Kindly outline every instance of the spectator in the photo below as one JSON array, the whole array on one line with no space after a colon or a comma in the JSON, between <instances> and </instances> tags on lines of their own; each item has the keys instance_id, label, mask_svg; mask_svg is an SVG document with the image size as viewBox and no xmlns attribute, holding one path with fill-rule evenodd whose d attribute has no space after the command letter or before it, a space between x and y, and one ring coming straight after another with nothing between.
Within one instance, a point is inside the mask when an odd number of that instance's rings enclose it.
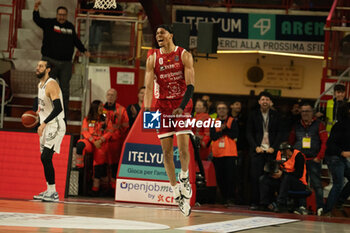
<instances>
[{"instance_id":1,"label":"spectator","mask_svg":"<svg viewBox=\"0 0 350 233\"><path fill-rule=\"evenodd\" d=\"M270 93L266 92L261 92L258 97L259 108L252 112L248 118L246 131L248 142L250 147L251 167L251 203L250 210L257 210L259 202L259 179L263 172L265 163L270 160L275 159L275 153L279 146L281 137L280 124L278 113L270 108L272 103Z\"/></svg>"},{"instance_id":2,"label":"spectator","mask_svg":"<svg viewBox=\"0 0 350 233\"><path fill-rule=\"evenodd\" d=\"M81 131L82 138L78 141L76 146L77 150L76 151L78 160L82 161L83 156L87 153L93 153L93 159L94 173L92 191L93 195L97 195L100 190L100 180L104 183L108 183L107 172L107 165L108 141L112 134L113 130L111 122L107 121L106 117L103 114L103 103L99 100L95 100L91 103L88 115L84 118ZM83 166L81 163L76 166Z\"/></svg>"},{"instance_id":3,"label":"spectator","mask_svg":"<svg viewBox=\"0 0 350 233\"><path fill-rule=\"evenodd\" d=\"M303 103L301 107L301 119L293 128L290 134L289 139L289 143L304 154L306 155L306 163L308 175L310 176L310 181L311 185L315 191L317 208L317 215L321 215L323 211L324 206L323 195L323 190L321 176L321 162L324 156L326 148L326 144L328 136L323 123L315 117L314 118L313 109L310 103Z\"/></svg>"},{"instance_id":4,"label":"spectator","mask_svg":"<svg viewBox=\"0 0 350 233\"><path fill-rule=\"evenodd\" d=\"M212 145L213 161L215 169L217 183L219 187L224 203L229 205L233 204L233 199L235 195L235 191L237 179L234 175L234 173L237 169L235 160L237 159L237 154L236 139L238 135L238 127L237 123L233 117L228 116L228 108L226 104L220 101L217 105L217 112L218 116L217 120L222 122L220 128L210 128L210 136L212 140Z\"/></svg>"},{"instance_id":5,"label":"spectator","mask_svg":"<svg viewBox=\"0 0 350 233\"><path fill-rule=\"evenodd\" d=\"M107 119L111 121L113 128L113 132L111 137L109 141L109 145L108 162L111 176L110 179L110 184L113 189L115 188L115 185L117 170L123 144L128 132L129 126L129 121L128 116L126 110L123 106L116 102L117 98L117 91L112 88L107 91L107 95L106 97L107 101L104 106L104 111L107 115Z\"/></svg>"},{"instance_id":6,"label":"spectator","mask_svg":"<svg viewBox=\"0 0 350 233\"><path fill-rule=\"evenodd\" d=\"M306 178L306 172L305 157L299 150L291 148L293 147L286 143L282 143L276 157L276 161L271 161L266 164L264 169L266 173L260 177L260 202L264 209L271 210L277 212L281 212L286 209L287 205L288 191L302 191L306 190L307 183ZM300 199L298 204L299 208L294 212L303 215L307 214L306 207L306 202L305 198ZM274 192L278 192L277 201L277 206L273 201ZM282 161L282 155L284 159Z\"/></svg>"},{"instance_id":7,"label":"spectator","mask_svg":"<svg viewBox=\"0 0 350 233\"><path fill-rule=\"evenodd\" d=\"M34 22L43 30L43 39L41 51L43 59L49 61L53 66L50 73L51 76L59 80L59 84L62 91L64 104L65 119L67 122L68 112L68 107L70 91L70 81L72 73L72 57L74 50L74 46L78 48L80 52L84 53L89 58L90 54L86 49L77 36L73 24L67 20L68 11L66 7L60 5L57 9L57 13L56 18L41 18L39 12L39 7L41 3L41 0L36 0L34 5L33 18Z\"/></svg>"},{"instance_id":8,"label":"spectator","mask_svg":"<svg viewBox=\"0 0 350 233\"><path fill-rule=\"evenodd\" d=\"M132 104L127 107L127 113L129 121L129 127L131 128L142 106L143 102L143 100L145 92L145 86L144 86L140 88L138 94L138 103Z\"/></svg>"},{"instance_id":9,"label":"spectator","mask_svg":"<svg viewBox=\"0 0 350 233\"><path fill-rule=\"evenodd\" d=\"M324 213L326 215L331 215L331 211L336 204L340 208L348 198L350 194L350 165L349 161L350 155L350 124L349 111L346 102L338 105L338 115L340 119L332 128L329 139L328 139L325 159L333 178L333 185L331 190L328 196ZM348 178L345 186L343 188L344 181L344 177Z\"/></svg>"},{"instance_id":10,"label":"spectator","mask_svg":"<svg viewBox=\"0 0 350 233\"><path fill-rule=\"evenodd\" d=\"M200 148L199 152L201 160L208 160L209 152L210 154L210 149L208 144L210 140L210 135L209 128L202 127L198 128L196 128L196 127L192 129L195 136L199 138L200 140ZM208 107L207 102L204 101L200 99L196 101L195 108L195 114L194 118L198 121L204 121L211 118L207 112Z\"/></svg>"},{"instance_id":11,"label":"spectator","mask_svg":"<svg viewBox=\"0 0 350 233\"><path fill-rule=\"evenodd\" d=\"M239 200L236 200L236 203L243 203L246 198L248 201L249 194L249 190L247 190L248 196L243 191L247 189L247 185L249 182L249 169L248 148L248 144L246 136L246 125L247 121L246 117L242 113L242 101L236 100L230 105L231 111L231 116L237 121L239 130L239 134L237 138L237 151L238 155L237 162L237 176L238 180L237 187L238 196Z\"/></svg>"},{"instance_id":12,"label":"spectator","mask_svg":"<svg viewBox=\"0 0 350 233\"><path fill-rule=\"evenodd\" d=\"M217 115L215 107L210 99L210 96L208 95L203 95L202 98L202 100L207 102L208 108L208 114L209 114L211 118L216 119L217 117Z\"/></svg>"},{"instance_id":13,"label":"spectator","mask_svg":"<svg viewBox=\"0 0 350 233\"><path fill-rule=\"evenodd\" d=\"M345 94L346 87L342 84L336 84L334 87L334 98L327 101L326 112L325 111L326 117L326 129L328 133L329 134L333 125L338 121L338 115L337 117L338 108L339 104L346 101L345 97L346 93ZM314 115L319 118L323 116L324 116L324 112L318 112Z\"/></svg>"}]
</instances>

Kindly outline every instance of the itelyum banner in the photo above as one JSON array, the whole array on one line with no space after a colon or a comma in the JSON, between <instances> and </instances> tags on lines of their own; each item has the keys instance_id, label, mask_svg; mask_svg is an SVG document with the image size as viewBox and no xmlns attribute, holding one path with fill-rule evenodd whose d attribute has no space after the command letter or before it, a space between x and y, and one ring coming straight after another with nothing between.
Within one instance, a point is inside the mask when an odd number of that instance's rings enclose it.
<instances>
[{"instance_id":1,"label":"itelyum banner","mask_svg":"<svg viewBox=\"0 0 350 233\"><path fill-rule=\"evenodd\" d=\"M219 37L218 49L250 49L305 53L322 54L323 52L324 30L323 30L326 20L326 16L285 15L269 14L237 13L230 13L207 11L198 11L176 10L176 21L191 24L191 34L190 47L195 47L196 45L197 28L198 22L211 22L219 24L218 38Z\"/></svg>"},{"instance_id":2,"label":"itelyum banner","mask_svg":"<svg viewBox=\"0 0 350 233\"><path fill-rule=\"evenodd\" d=\"M136 178L154 180L168 180L166 172L163 165L164 159L161 146L159 145L153 145L133 143L126 143L123 157L119 172L119 177L130 178ZM177 147L174 147L174 159L176 175L179 171L180 173L181 166L178 149Z\"/></svg>"}]
</instances>

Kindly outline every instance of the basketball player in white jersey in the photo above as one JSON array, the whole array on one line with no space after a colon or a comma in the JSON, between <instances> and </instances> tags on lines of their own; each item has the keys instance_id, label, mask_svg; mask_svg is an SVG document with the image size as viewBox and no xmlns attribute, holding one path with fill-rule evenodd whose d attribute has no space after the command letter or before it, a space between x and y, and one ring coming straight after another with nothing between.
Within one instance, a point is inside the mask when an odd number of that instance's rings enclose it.
<instances>
[{"instance_id":1,"label":"basketball player in white jersey","mask_svg":"<svg viewBox=\"0 0 350 233\"><path fill-rule=\"evenodd\" d=\"M55 202L59 201L58 193L56 192L55 183L55 173L52 161L52 159L54 152L59 153L61 143L66 131L66 127L64 119L64 111L62 93L58 84L54 79L49 77L49 73L51 69L51 65L46 61L42 60L38 62L36 69L36 75L40 80L38 87L38 110L40 121L40 125L37 131L40 138L40 143L41 159L44 169L45 176L47 184L47 190L39 194L34 196L34 200L39 200L51 202Z\"/></svg>"}]
</instances>

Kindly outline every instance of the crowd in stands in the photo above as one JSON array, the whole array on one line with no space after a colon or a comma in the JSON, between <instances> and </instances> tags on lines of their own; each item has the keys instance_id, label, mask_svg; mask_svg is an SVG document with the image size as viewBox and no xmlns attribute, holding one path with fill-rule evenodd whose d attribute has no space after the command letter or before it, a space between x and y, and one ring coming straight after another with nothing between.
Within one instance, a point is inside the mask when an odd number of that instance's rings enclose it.
<instances>
[{"instance_id":1,"label":"crowd in stands","mask_svg":"<svg viewBox=\"0 0 350 233\"><path fill-rule=\"evenodd\" d=\"M209 95L204 95L195 101L193 116L197 121L204 121L211 118L221 122L221 127L203 128L193 128L193 133L199 144L199 155L201 161L211 161L215 169L218 194L215 201L230 206L241 204L250 204L250 209L279 212L288 211L303 215L311 213L306 204L306 198L315 192L314 215L330 215L333 208L340 208L350 195L350 185L349 181L344 187L344 179L350 180L350 126L348 104L345 98L345 87L341 84L337 84L334 89L335 98L328 101L326 110L322 112L315 112L310 102L300 101L292 105L289 110L281 108L278 112L274 107L272 96L267 92L261 92L257 97L256 107L250 110L246 117L242 112L242 101L236 100L229 104L221 101L212 104ZM138 102L125 108L117 103L117 92L111 88L107 93L107 101L104 105L100 100L92 102L88 116L84 120L82 128L82 137L77 144L77 158L82 161L81 156L89 152L94 154L93 164L94 168L92 192L98 192L102 183L110 183L110 188L115 188L115 179L123 141L141 109L144 93L144 86L138 92ZM326 202L324 198L321 175L323 163L327 165L333 180L333 185ZM79 161L77 166L84 166Z\"/></svg>"}]
</instances>

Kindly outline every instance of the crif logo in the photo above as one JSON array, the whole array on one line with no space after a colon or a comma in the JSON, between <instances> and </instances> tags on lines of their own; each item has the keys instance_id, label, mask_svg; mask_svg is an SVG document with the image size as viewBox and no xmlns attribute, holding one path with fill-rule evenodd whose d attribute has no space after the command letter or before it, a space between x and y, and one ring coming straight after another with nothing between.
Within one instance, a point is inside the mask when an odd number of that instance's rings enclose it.
<instances>
[{"instance_id":1,"label":"crif logo","mask_svg":"<svg viewBox=\"0 0 350 233\"><path fill-rule=\"evenodd\" d=\"M156 112L149 112L145 111L143 115L143 128L146 129L160 129L161 121L161 114L158 109Z\"/></svg>"}]
</instances>

